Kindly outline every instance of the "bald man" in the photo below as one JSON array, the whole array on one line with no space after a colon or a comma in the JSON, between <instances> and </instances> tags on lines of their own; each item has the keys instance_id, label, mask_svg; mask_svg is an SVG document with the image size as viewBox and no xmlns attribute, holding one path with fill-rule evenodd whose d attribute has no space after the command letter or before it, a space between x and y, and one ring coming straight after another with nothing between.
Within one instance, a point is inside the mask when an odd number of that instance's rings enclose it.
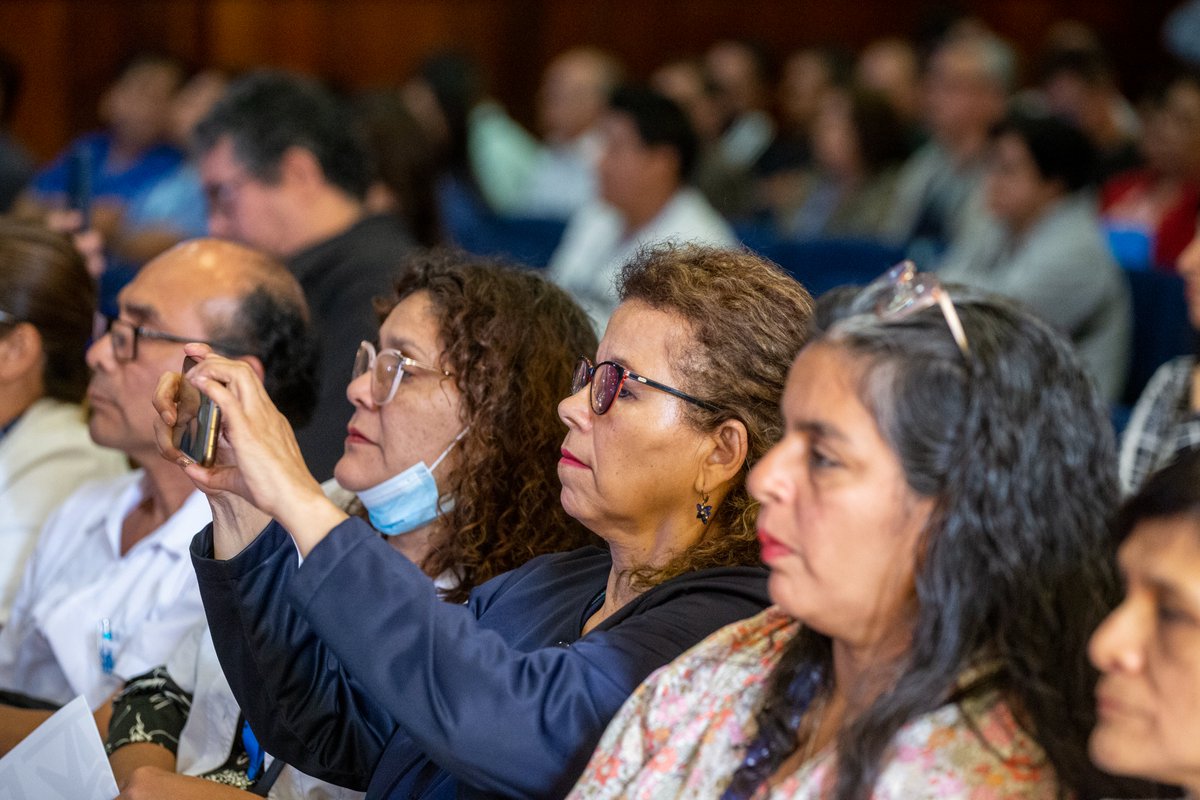
<instances>
[{"instance_id":1,"label":"bald man","mask_svg":"<svg viewBox=\"0 0 1200 800\"><path fill-rule=\"evenodd\" d=\"M187 632L203 619L203 610L187 549L194 534L211 520L209 505L176 464L161 459L155 441L151 396L161 374L181 369L185 342L205 342L226 355L247 361L262 375L269 394L293 424L303 423L315 404L315 346L302 290L285 266L249 248L226 241L196 240L181 244L147 264L119 295L119 317L102 319L86 358L91 371L89 432L95 442L121 451L140 468L126 476L87 484L69 497L47 521L18 588L9 622L0 633L0 686L6 706L0 706L0 752L6 752L59 706L81 694L103 715L109 697L128 679L164 662Z\"/></svg>"}]
</instances>

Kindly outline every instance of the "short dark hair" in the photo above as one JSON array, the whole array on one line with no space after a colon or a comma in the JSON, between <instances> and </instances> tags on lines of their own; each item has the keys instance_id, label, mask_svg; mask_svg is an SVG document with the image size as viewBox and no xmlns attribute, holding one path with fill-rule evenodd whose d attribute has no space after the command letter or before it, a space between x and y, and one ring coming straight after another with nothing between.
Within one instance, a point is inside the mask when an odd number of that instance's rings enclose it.
<instances>
[{"instance_id":1,"label":"short dark hair","mask_svg":"<svg viewBox=\"0 0 1200 800\"><path fill-rule=\"evenodd\" d=\"M1118 513L1114 526L1118 541L1126 539L1138 524L1146 520L1182 516L1194 516L1200 522L1200 449L1193 448L1181 452L1166 466L1151 475L1136 494L1126 500Z\"/></svg>"},{"instance_id":2,"label":"short dark hair","mask_svg":"<svg viewBox=\"0 0 1200 800\"><path fill-rule=\"evenodd\" d=\"M610 111L627 115L631 118L643 143L649 147L665 145L675 150L678 155L681 181L688 182L693 171L698 157L698 143L696 135L687 116L675 102L658 92L642 86L626 85L616 88L610 96L608 107Z\"/></svg>"},{"instance_id":3,"label":"short dark hair","mask_svg":"<svg viewBox=\"0 0 1200 800\"><path fill-rule=\"evenodd\" d=\"M263 364L265 390L278 409L294 427L302 427L311 417L316 404L318 392L317 364L318 344L314 328L311 324L307 307L288 292L271 290L268 285L256 286L244 296L223 333L222 340L237 342L243 352L257 356Z\"/></svg>"},{"instance_id":4,"label":"short dark hair","mask_svg":"<svg viewBox=\"0 0 1200 800\"><path fill-rule=\"evenodd\" d=\"M1044 180L1060 180L1068 191L1075 191L1087 185L1095 173L1096 152L1089 139L1072 123L1058 116L1025 108L1013 108L991 131L992 140L1011 133L1020 138L1029 151L1038 171Z\"/></svg>"},{"instance_id":5,"label":"short dark hair","mask_svg":"<svg viewBox=\"0 0 1200 800\"><path fill-rule=\"evenodd\" d=\"M347 109L333 94L311 79L280 71L257 71L234 81L225 94L198 125L193 137L195 150L202 153L209 151L226 135L231 138L235 154L251 174L267 182L278 180L280 160L289 148L298 147L311 152L319 164L327 181L353 197L361 200L365 195L371 179L367 151Z\"/></svg>"},{"instance_id":6,"label":"short dark hair","mask_svg":"<svg viewBox=\"0 0 1200 800\"><path fill-rule=\"evenodd\" d=\"M67 236L53 231L38 223L0 217L0 309L33 326L40 335L45 358L43 377L45 395L55 399L76 403L82 400L90 377L84 356L91 333L96 300L95 286L86 270L83 259Z\"/></svg>"}]
</instances>

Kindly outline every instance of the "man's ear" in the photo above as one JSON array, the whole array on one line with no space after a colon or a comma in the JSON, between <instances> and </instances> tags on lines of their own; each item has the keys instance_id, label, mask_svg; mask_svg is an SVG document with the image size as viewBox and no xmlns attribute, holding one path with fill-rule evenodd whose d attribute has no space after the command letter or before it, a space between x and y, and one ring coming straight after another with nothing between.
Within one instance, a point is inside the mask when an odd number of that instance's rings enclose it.
<instances>
[{"instance_id":1,"label":"man's ear","mask_svg":"<svg viewBox=\"0 0 1200 800\"><path fill-rule=\"evenodd\" d=\"M256 374L260 381L265 381L265 368L260 358L255 355L239 355L234 358L234 360L244 361L242 362L249 364Z\"/></svg>"},{"instance_id":2,"label":"man's ear","mask_svg":"<svg viewBox=\"0 0 1200 800\"><path fill-rule=\"evenodd\" d=\"M291 146L284 151L279 161L279 182L284 185L289 185L306 189L318 187L325 183L325 174L316 157L310 150L297 146Z\"/></svg>"}]
</instances>

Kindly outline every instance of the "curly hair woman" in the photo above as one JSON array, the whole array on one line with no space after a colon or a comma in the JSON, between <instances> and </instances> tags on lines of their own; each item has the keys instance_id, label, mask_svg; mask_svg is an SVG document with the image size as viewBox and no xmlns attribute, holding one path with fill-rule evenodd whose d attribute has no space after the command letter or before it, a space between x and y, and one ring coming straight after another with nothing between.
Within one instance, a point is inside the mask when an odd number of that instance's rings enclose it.
<instances>
[{"instance_id":1,"label":"curly hair woman","mask_svg":"<svg viewBox=\"0 0 1200 800\"><path fill-rule=\"evenodd\" d=\"M340 488L332 492L434 580L442 600L462 604L475 588L539 555L576 549L591 539L585 528L562 511L556 472L563 428L557 414L557 403L570 387L575 356L597 342L585 314L564 292L535 274L457 255L435 254L411 259L390 298L378 302L381 322L378 341L362 343L346 395L354 406L343 456L334 470ZM224 681L207 628L201 628L168 665L132 680L116 702L108 742L115 773L133 795L182 796L189 791L216 799L278 780L274 796L297 797L334 795L337 791L295 771L268 773L252 734L242 731L237 702Z\"/></svg>"},{"instance_id":2,"label":"curly hair woman","mask_svg":"<svg viewBox=\"0 0 1200 800\"><path fill-rule=\"evenodd\" d=\"M596 352L576 353L573 385L558 407L567 432L557 449L562 509L609 545L537 558L474 589L466 606L435 602L428 577L327 501L302 467L282 418L262 400L252 375L226 359L207 357L188 376L228 414L229 448L211 469L189 464L187 474L212 497L217 522L194 542L193 555L218 649L236 694L269 750L308 772L349 786L368 786L368 797L560 796L572 785L608 721L641 680L721 626L757 613L767 605L765 573L753 546L753 502L746 491L746 474L780 432L777 407L788 365L807 336L812 300L797 282L753 254L701 247L666 247L641 253L623 268L619 305ZM430 403L455 403L458 394L483 390L452 372L451 361L397 340L412 352ZM463 430L465 419L439 428L410 414L405 428L438 443L421 452L432 460ZM372 393L380 403L391 393L388 373L375 368ZM351 448L371 448L375 428L351 430ZM495 342L445 342L478 353ZM540 370L546 364L525 362L513 370Z\"/></svg>"}]
</instances>

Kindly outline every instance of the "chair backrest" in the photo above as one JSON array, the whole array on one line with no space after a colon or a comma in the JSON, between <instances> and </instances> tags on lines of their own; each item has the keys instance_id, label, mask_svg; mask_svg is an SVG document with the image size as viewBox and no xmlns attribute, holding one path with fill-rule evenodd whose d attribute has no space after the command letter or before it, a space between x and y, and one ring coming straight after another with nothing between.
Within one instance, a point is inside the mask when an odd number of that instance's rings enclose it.
<instances>
[{"instance_id":1,"label":"chair backrest","mask_svg":"<svg viewBox=\"0 0 1200 800\"><path fill-rule=\"evenodd\" d=\"M1133 405L1156 369L1162 364L1176 356L1194 352L1196 334L1190 324L1182 279L1176 275L1146 270L1124 270L1131 290L1133 322L1130 368L1123 398L1126 403Z\"/></svg>"},{"instance_id":2,"label":"chair backrest","mask_svg":"<svg viewBox=\"0 0 1200 800\"><path fill-rule=\"evenodd\" d=\"M764 247L761 251L763 255L780 265L801 283L815 297L833 288L848 284L865 285L904 257L904 251L900 248L869 239L829 238L794 241L778 241Z\"/></svg>"}]
</instances>

